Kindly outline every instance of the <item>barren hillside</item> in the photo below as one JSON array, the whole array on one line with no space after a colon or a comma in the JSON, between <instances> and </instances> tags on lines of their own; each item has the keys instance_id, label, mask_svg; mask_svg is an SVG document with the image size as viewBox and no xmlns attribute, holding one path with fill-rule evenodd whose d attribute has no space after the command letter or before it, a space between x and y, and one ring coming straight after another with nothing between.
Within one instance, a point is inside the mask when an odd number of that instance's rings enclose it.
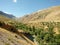
<instances>
[{"instance_id":1,"label":"barren hillside","mask_svg":"<svg viewBox=\"0 0 60 45\"><path fill-rule=\"evenodd\" d=\"M45 22L51 22L49 21L54 22L60 22L60 6L54 6L43 10L39 10L36 12L34 12L31 14L26 15L20 18L20 22L27 23L32 23Z\"/></svg>"},{"instance_id":2,"label":"barren hillside","mask_svg":"<svg viewBox=\"0 0 60 45\"><path fill-rule=\"evenodd\" d=\"M23 38L15 33L13 33L9 31L5 30L7 29L0 28L0 45L33 45L27 41ZM20 33L20 35L21 35L21 34Z\"/></svg>"}]
</instances>

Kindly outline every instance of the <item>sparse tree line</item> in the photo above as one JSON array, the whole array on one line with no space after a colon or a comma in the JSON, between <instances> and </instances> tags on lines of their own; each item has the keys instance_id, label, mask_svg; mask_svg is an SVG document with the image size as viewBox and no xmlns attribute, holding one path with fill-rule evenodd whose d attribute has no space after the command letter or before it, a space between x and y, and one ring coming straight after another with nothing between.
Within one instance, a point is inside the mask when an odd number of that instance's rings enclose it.
<instances>
[{"instance_id":1,"label":"sparse tree line","mask_svg":"<svg viewBox=\"0 0 60 45\"><path fill-rule=\"evenodd\" d=\"M16 25L16 29L17 28L24 30L26 33L30 33L32 36L35 35L34 39L35 37L35 39L39 44L40 45L60 45L60 34L56 34L55 30L53 29L56 28L57 28L59 33L60 29L60 22L41 22L41 24L42 26L38 28L34 27L35 26L29 27L31 26L26 26L26 24L24 24L20 23Z\"/></svg>"},{"instance_id":2,"label":"sparse tree line","mask_svg":"<svg viewBox=\"0 0 60 45\"><path fill-rule=\"evenodd\" d=\"M26 33L30 33L33 37L34 34L34 38L38 43L38 45L60 45L60 34L58 33L57 35L55 31L57 31L53 28L57 28L58 32L60 32L60 22L40 22L42 26L37 28L34 26L30 26L32 27L25 25L27 24L17 23L13 24L15 23L11 23L13 26L12 25L11 28L8 28L12 31L16 31L14 32L18 31L15 29L21 29L25 31ZM6 27L7 26L7 28L11 26L6 25L5 25L5 23L4 22L0 22L0 26L1 28L4 24L5 26Z\"/></svg>"}]
</instances>

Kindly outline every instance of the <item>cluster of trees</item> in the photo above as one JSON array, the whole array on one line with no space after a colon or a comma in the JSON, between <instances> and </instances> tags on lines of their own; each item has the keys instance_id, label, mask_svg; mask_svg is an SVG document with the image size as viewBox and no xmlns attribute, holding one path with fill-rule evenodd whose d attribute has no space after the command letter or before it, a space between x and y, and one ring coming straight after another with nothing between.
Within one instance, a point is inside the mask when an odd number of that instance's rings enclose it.
<instances>
[{"instance_id":1,"label":"cluster of trees","mask_svg":"<svg viewBox=\"0 0 60 45\"><path fill-rule=\"evenodd\" d=\"M41 27L37 28L33 26L32 27L28 26L25 24L20 23L16 25L16 28L24 30L26 33L30 33L33 37L34 34L35 38L34 36L35 40L40 44L38 45L60 45L60 34L56 34L54 31L54 28L57 27L59 31L60 29L59 30L60 26L60 22L41 22L42 27L41 25Z\"/></svg>"}]
</instances>

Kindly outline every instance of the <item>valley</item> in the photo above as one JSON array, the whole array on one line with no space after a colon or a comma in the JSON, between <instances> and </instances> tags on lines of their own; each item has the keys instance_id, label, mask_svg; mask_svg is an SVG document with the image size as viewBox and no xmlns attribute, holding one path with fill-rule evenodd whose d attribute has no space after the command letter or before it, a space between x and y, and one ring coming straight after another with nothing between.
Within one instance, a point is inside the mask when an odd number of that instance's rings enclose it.
<instances>
[{"instance_id":1,"label":"valley","mask_svg":"<svg viewBox=\"0 0 60 45\"><path fill-rule=\"evenodd\" d=\"M60 6L55 6L48 8L40 11L40 10L37 11L32 13L19 18L17 18L14 16L9 14L5 14L5 13L0 11L0 45L60 45Z\"/></svg>"}]
</instances>

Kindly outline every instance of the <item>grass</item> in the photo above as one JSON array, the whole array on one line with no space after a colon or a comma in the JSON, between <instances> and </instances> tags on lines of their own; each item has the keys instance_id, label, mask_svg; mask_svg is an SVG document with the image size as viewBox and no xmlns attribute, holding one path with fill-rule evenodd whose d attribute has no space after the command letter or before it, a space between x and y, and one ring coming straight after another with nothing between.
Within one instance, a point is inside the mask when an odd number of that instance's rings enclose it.
<instances>
[{"instance_id":1,"label":"grass","mask_svg":"<svg viewBox=\"0 0 60 45\"><path fill-rule=\"evenodd\" d=\"M11 45L9 43L5 43L5 45Z\"/></svg>"}]
</instances>

